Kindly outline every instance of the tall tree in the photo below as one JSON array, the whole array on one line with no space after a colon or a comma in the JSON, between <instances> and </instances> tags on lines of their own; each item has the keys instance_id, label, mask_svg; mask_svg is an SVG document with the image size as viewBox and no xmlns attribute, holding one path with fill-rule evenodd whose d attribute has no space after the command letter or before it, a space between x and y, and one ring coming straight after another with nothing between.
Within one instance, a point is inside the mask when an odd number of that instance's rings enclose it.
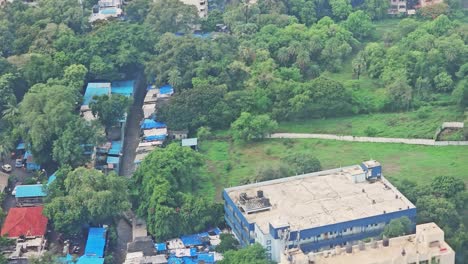
<instances>
[{"instance_id":1,"label":"tall tree","mask_svg":"<svg viewBox=\"0 0 468 264\"><path fill-rule=\"evenodd\" d=\"M232 133L235 140L246 141L256 140L261 139L270 134L276 129L278 125L276 121L271 119L268 115L253 115L247 112L243 112L238 119L231 124Z\"/></svg>"},{"instance_id":2,"label":"tall tree","mask_svg":"<svg viewBox=\"0 0 468 264\"><path fill-rule=\"evenodd\" d=\"M223 259L218 263L223 264L269 264L273 262L267 260L266 255L265 249L259 244L255 244L239 250L232 250L226 251L223 255Z\"/></svg>"},{"instance_id":3,"label":"tall tree","mask_svg":"<svg viewBox=\"0 0 468 264\"><path fill-rule=\"evenodd\" d=\"M68 234L74 234L81 231L82 226L89 224L103 224L111 222L112 218L119 215L130 208L130 203L128 202L127 179L118 176L112 172L107 175L97 170L80 167L72 171L57 174L57 180L52 183L49 187L51 189L44 208L44 214L51 219L56 230Z\"/></svg>"},{"instance_id":4,"label":"tall tree","mask_svg":"<svg viewBox=\"0 0 468 264\"><path fill-rule=\"evenodd\" d=\"M208 227L218 225L222 220L222 205L214 203L206 198L195 194L199 188L200 176L200 169L203 164L202 155L189 148L182 147L178 144L171 144L165 148L158 148L146 157L135 173L133 179L134 199L138 207L139 215L146 218L149 232L159 241L185 234L202 231Z\"/></svg>"},{"instance_id":5,"label":"tall tree","mask_svg":"<svg viewBox=\"0 0 468 264\"><path fill-rule=\"evenodd\" d=\"M151 4L149 12L146 18L145 23L154 31L162 34L167 32L171 32L175 33L177 32L188 33L193 25L198 24L198 12L195 6L191 5L186 5L178 0L158 0Z\"/></svg>"},{"instance_id":6,"label":"tall tree","mask_svg":"<svg viewBox=\"0 0 468 264\"><path fill-rule=\"evenodd\" d=\"M49 162L51 158L53 142L61 135L70 121L73 120L76 104L79 100L79 93L74 89L57 83L51 82L46 84L38 84L32 87L20 104L20 128L22 129L23 139L27 142L31 144L32 151L36 160L40 163Z\"/></svg>"},{"instance_id":7,"label":"tall tree","mask_svg":"<svg viewBox=\"0 0 468 264\"><path fill-rule=\"evenodd\" d=\"M95 146L102 141L102 137L99 133L99 127L97 124L86 121L82 118L76 117L76 120L69 122L65 130L53 144L53 159L61 165L69 165L73 167L81 166L91 159L90 155L85 155L85 149Z\"/></svg>"},{"instance_id":8,"label":"tall tree","mask_svg":"<svg viewBox=\"0 0 468 264\"><path fill-rule=\"evenodd\" d=\"M106 130L118 124L119 120L123 119L129 108L133 100L125 96L116 94L109 96L107 95L95 96L89 105L93 115L98 117L98 119L101 123L106 129Z\"/></svg>"}]
</instances>

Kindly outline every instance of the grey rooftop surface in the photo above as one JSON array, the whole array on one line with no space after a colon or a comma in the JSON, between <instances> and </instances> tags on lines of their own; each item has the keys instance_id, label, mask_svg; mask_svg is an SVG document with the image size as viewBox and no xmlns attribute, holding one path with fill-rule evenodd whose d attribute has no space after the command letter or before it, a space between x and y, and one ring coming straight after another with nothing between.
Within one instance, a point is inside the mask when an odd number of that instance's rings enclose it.
<instances>
[{"instance_id":1,"label":"grey rooftop surface","mask_svg":"<svg viewBox=\"0 0 468 264\"><path fill-rule=\"evenodd\" d=\"M240 193L245 193L250 197L256 197L258 189L263 191L263 195L270 200L271 210L247 214L243 213L247 220L251 223L256 223L264 233L268 232L270 222L273 227L290 226L291 230L302 230L342 222L369 217L416 207L389 182L384 178L374 182L367 181L358 183L353 183L352 176L363 172L359 165L347 167L323 171L240 186L224 189L236 205L240 203Z\"/></svg>"}]
</instances>

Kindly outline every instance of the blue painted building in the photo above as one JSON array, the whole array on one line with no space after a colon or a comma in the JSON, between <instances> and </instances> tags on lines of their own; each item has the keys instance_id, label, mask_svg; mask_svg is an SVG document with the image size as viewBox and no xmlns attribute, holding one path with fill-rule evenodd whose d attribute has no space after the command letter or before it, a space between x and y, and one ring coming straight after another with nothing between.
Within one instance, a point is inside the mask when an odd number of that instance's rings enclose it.
<instances>
[{"instance_id":1,"label":"blue painted building","mask_svg":"<svg viewBox=\"0 0 468 264\"><path fill-rule=\"evenodd\" d=\"M243 246L257 242L264 246L270 259L279 263L285 256L283 253L291 249L301 249L304 253L321 251L348 244L354 244L363 239L379 236L390 220L406 216L415 224L416 212L415 206L406 198L389 182L383 177L381 165L375 161L368 161L358 165L329 170L225 189L223 193L225 214L226 221Z\"/></svg>"}]
</instances>

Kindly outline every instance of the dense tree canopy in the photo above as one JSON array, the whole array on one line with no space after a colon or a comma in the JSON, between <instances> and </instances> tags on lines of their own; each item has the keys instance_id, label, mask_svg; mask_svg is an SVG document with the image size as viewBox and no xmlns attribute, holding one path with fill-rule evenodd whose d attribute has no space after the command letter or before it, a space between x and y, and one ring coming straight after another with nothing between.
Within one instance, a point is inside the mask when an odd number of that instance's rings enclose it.
<instances>
[{"instance_id":1,"label":"dense tree canopy","mask_svg":"<svg viewBox=\"0 0 468 264\"><path fill-rule=\"evenodd\" d=\"M52 221L55 229L66 234L74 234L81 231L82 228L89 224L100 224L109 223L113 217L118 216L123 212L130 209L129 199L127 189L127 179L118 176L114 173L105 174L97 170L81 167L74 170L65 169L61 170L56 174L57 178L50 186L50 190L44 210L44 214Z\"/></svg>"},{"instance_id":2,"label":"dense tree canopy","mask_svg":"<svg viewBox=\"0 0 468 264\"><path fill-rule=\"evenodd\" d=\"M266 255L265 249L259 244L255 244L239 250L230 250L225 252L223 256L223 260L219 261L220 264L268 264L272 262L267 260Z\"/></svg>"},{"instance_id":3,"label":"dense tree canopy","mask_svg":"<svg viewBox=\"0 0 468 264\"><path fill-rule=\"evenodd\" d=\"M133 186L135 193L135 201L138 207L138 213L145 218L148 226L148 231L159 241L185 234L202 231L208 227L218 225L222 218L222 205L217 205L205 197L196 195L196 193L200 187L201 175L200 169L203 164L202 156L188 147L182 147L178 144L171 144L164 149L158 148L146 157L133 176Z\"/></svg>"}]
</instances>

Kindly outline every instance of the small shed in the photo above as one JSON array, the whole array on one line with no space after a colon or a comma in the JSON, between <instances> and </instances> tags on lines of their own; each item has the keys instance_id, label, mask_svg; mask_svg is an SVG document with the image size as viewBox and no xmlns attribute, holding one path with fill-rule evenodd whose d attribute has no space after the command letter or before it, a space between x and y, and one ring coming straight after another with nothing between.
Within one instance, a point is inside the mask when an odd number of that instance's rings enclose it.
<instances>
[{"instance_id":1,"label":"small shed","mask_svg":"<svg viewBox=\"0 0 468 264\"><path fill-rule=\"evenodd\" d=\"M26 161L26 169L29 171L37 171L41 169L41 166L35 162L32 153L28 151L27 150L24 156L24 160Z\"/></svg>"},{"instance_id":2,"label":"small shed","mask_svg":"<svg viewBox=\"0 0 468 264\"><path fill-rule=\"evenodd\" d=\"M169 134L171 138L175 140L179 140L186 139L188 135L188 130L169 130Z\"/></svg>"},{"instance_id":3,"label":"small shed","mask_svg":"<svg viewBox=\"0 0 468 264\"><path fill-rule=\"evenodd\" d=\"M198 142L197 138L188 138L186 139L182 139L182 143L181 143L183 147L189 147L195 150L198 150Z\"/></svg>"},{"instance_id":4,"label":"small shed","mask_svg":"<svg viewBox=\"0 0 468 264\"><path fill-rule=\"evenodd\" d=\"M42 184L34 184L32 185L22 185L16 186L12 193L13 194L15 195L16 203L18 207L22 207L31 206L41 205L43 202L43 198L47 195Z\"/></svg>"}]
</instances>

